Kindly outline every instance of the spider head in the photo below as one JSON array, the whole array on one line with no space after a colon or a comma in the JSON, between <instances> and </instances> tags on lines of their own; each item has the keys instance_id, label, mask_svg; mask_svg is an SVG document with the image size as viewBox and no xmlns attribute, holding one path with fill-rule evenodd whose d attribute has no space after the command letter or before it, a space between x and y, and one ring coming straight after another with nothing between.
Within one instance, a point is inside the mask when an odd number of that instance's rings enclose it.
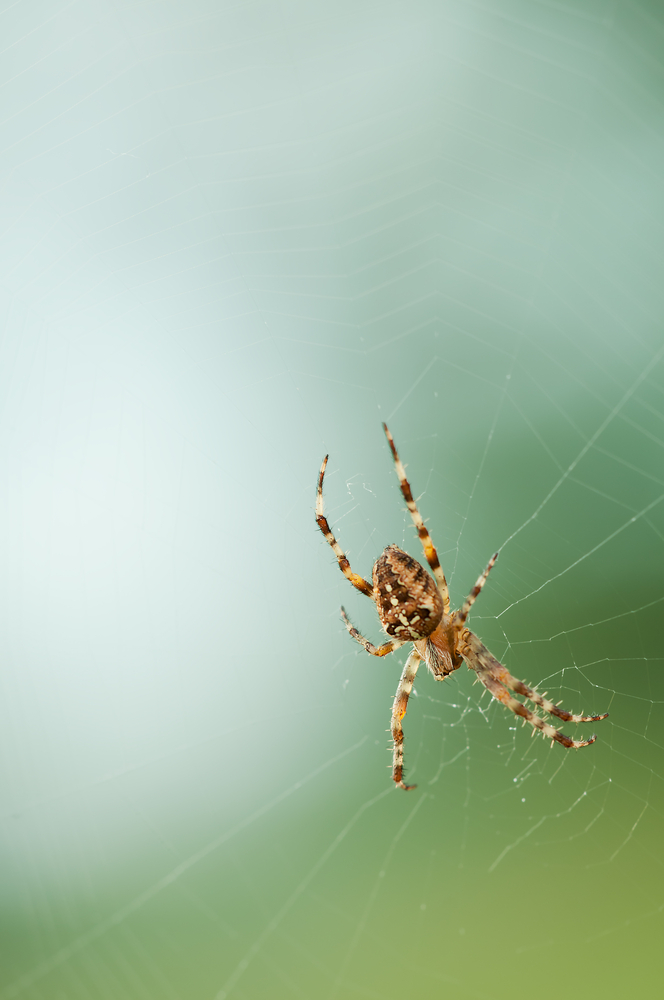
<instances>
[{"instance_id":1,"label":"spider head","mask_svg":"<svg viewBox=\"0 0 664 1000\"><path fill-rule=\"evenodd\" d=\"M416 560L394 544L386 548L373 567L373 591L380 620L386 633L392 637L415 642L430 635L437 627L443 616L442 600L433 579Z\"/></svg>"}]
</instances>

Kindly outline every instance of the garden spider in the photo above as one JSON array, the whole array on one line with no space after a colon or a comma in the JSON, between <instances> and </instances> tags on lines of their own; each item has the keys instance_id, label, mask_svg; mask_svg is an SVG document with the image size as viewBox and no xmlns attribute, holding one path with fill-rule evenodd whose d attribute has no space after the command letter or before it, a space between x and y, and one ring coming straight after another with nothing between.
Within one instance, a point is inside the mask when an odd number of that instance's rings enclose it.
<instances>
[{"instance_id":1,"label":"garden spider","mask_svg":"<svg viewBox=\"0 0 664 1000\"><path fill-rule=\"evenodd\" d=\"M567 748L580 748L594 743L596 734L583 741L571 739L537 715L509 692L519 694L552 716L574 723L603 720L609 714L586 716L566 712L538 692L512 676L465 625L470 610L499 554L494 555L459 610L451 612L448 586L433 543L415 502L390 431L382 424L392 453L403 496L418 533L435 582L419 563L396 545L389 545L373 566L373 585L352 571L348 560L331 530L324 514L323 481L329 455L323 460L318 479L316 507L316 521L326 540L335 553L340 569L353 586L376 603L381 625L391 640L377 647L361 635L348 619L343 606L340 611L349 634L372 655L383 656L410 642L413 646L405 664L393 703L391 729L393 744L392 778L398 787L408 790L417 787L403 782L403 738L402 722L419 665L423 659L436 680L441 681L465 661L496 700L543 734Z\"/></svg>"}]
</instances>

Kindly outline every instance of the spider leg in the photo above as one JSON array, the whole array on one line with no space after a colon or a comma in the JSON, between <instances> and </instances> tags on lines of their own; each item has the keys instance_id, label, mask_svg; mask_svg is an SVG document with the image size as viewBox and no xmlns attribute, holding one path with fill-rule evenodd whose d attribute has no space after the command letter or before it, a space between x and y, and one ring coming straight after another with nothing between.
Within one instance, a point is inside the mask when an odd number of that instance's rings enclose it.
<instances>
[{"instance_id":1,"label":"spider leg","mask_svg":"<svg viewBox=\"0 0 664 1000\"><path fill-rule=\"evenodd\" d=\"M322 492L324 475L329 455L324 457L321 467L318 480L316 504L316 521L326 540L333 550L336 556L340 569L354 587L367 596L374 600L372 585L362 577L352 571L349 561L337 541L329 526L327 519L324 514L323 494Z\"/></svg>"},{"instance_id":2,"label":"spider leg","mask_svg":"<svg viewBox=\"0 0 664 1000\"><path fill-rule=\"evenodd\" d=\"M391 640L384 644L377 647L359 633L346 616L345 609L341 606L341 612L342 618L347 629L351 636L371 654L377 656L383 656L388 654L400 647L410 640L404 639Z\"/></svg>"},{"instance_id":3,"label":"spider leg","mask_svg":"<svg viewBox=\"0 0 664 1000\"><path fill-rule=\"evenodd\" d=\"M393 756L392 777L397 786L406 790L414 789L416 785L406 785L403 781L403 744L404 738L401 722L407 711L407 706L419 665L422 659L417 650L413 649L410 654L404 667L393 703L391 730L393 742Z\"/></svg>"},{"instance_id":4,"label":"spider leg","mask_svg":"<svg viewBox=\"0 0 664 1000\"><path fill-rule=\"evenodd\" d=\"M500 669L492 671L495 677L506 687L525 697L548 713L564 721L578 723L604 720L610 713L598 715L587 715L571 713L561 709L555 704L535 690L531 688L523 682L513 677L504 666L499 664Z\"/></svg>"},{"instance_id":5,"label":"spider leg","mask_svg":"<svg viewBox=\"0 0 664 1000\"><path fill-rule=\"evenodd\" d=\"M493 656L473 633L467 631L466 645L475 650L476 654L483 662L494 678L507 688L521 695L540 707L549 714L566 721L577 723L596 721L600 721L608 717L609 713L598 715L588 715L571 713L561 709L547 698L515 677Z\"/></svg>"},{"instance_id":6,"label":"spider leg","mask_svg":"<svg viewBox=\"0 0 664 1000\"><path fill-rule=\"evenodd\" d=\"M490 571L493 567L498 557L498 553L495 553L484 571L478 579L475 585L459 610L456 614L456 619L459 625L464 625L471 608L486 582Z\"/></svg>"},{"instance_id":7,"label":"spider leg","mask_svg":"<svg viewBox=\"0 0 664 1000\"><path fill-rule=\"evenodd\" d=\"M508 679L520 685L490 653L477 637L466 630L460 649L461 654L469 667L476 672L481 682L490 692L492 696L516 715L522 718L545 736L554 740L567 748L580 748L594 743L596 739L595 733L589 739L581 741L572 739L535 714L525 705L511 695L505 684L509 686ZM569 721L595 721L607 716L584 717L564 713L562 717ZM536 699L532 699L537 705L542 703ZM533 694L537 693L522 685ZM546 698L541 700L551 704Z\"/></svg>"},{"instance_id":8,"label":"spider leg","mask_svg":"<svg viewBox=\"0 0 664 1000\"><path fill-rule=\"evenodd\" d=\"M402 493L423 547L424 553L436 581L443 603L445 614L449 614L450 606L449 592L447 582L431 537L424 523L413 497L410 485L406 477L405 470L397 451L391 434L386 424L383 422L383 428L391 449Z\"/></svg>"}]
</instances>

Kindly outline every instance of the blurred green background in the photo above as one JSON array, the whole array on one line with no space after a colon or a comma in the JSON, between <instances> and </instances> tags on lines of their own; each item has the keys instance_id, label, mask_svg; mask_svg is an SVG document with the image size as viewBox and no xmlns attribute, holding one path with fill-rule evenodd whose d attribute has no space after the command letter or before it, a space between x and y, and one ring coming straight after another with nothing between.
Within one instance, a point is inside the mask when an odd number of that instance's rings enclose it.
<instances>
[{"instance_id":1,"label":"blurred green background","mask_svg":"<svg viewBox=\"0 0 664 1000\"><path fill-rule=\"evenodd\" d=\"M656 3L409 0L112 3L90 0L56 8L42 1L11 6L3 13L0 407L2 647L2 998L53 1000L450 997L486 1000L579 993L589 1000L655 992L662 975L664 480L663 196L664 12ZM421 559L379 422L388 420L459 604L496 547L502 555L472 615L472 627L511 670L575 711L611 711L593 746L575 753L532 737L462 669L439 685L422 668L405 723L408 796L391 788L387 726L404 654L373 660L346 635L339 604L374 642L380 634L374 608L346 583L314 522L314 489L322 455L329 452L326 511L357 572L366 576L385 545L395 541Z\"/></svg>"}]
</instances>

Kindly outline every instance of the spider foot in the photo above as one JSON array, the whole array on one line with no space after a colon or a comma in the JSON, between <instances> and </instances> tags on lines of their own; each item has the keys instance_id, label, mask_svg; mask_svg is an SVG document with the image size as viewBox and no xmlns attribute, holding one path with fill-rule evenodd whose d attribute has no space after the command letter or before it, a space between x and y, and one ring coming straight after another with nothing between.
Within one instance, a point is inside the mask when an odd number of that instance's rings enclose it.
<instances>
[{"instance_id":1,"label":"spider foot","mask_svg":"<svg viewBox=\"0 0 664 1000\"><path fill-rule=\"evenodd\" d=\"M407 785L402 780L396 783L396 787L406 790L406 791L411 790L416 788L417 784Z\"/></svg>"},{"instance_id":2,"label":"spider foot","mask_svg":"<svg viewBox=\"0 0 664 1000\"><path fill-rule=\"evenodd\" d=\"M597 734L594 734L586 740L574 740L557 730L555 735L551 736L552 741L554 740L567 748L572 748L576 749L591 745L597 740ZM551 734L543 732L544 737L547 738ZM599 718L603 718L606 716L602 716Z\"/></svg>"}]
</instances>

